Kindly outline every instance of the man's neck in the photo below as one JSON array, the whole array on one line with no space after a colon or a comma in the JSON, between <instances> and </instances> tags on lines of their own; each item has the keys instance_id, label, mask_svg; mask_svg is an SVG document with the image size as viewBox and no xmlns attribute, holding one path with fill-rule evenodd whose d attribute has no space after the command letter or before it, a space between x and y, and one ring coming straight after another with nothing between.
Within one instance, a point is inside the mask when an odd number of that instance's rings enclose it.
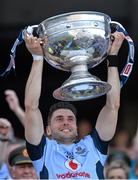
<instances>
[{"instance_id":1,"label":"man's neck","mask_svg":"<svg viewBox=\"0 0 138 180\"><path fill-rule=\"evenodd\" d=\"M70 139L61 139L63 140L54 138L57 142L57 143L66 145L70 145L74 143L76 140L76 138L71 140L72 139L68 140Z\"/></svg>"}]
</instances>

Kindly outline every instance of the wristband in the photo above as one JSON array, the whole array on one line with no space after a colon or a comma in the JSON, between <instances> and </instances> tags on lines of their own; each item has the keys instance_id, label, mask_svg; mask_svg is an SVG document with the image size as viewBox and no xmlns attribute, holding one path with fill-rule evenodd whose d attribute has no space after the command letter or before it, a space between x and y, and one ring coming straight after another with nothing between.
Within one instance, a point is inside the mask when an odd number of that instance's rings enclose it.
<instances>
[{"instance_id":1,"label":"wristband","mask_svg":"<svg viewBox=\"0 0 138 180\"><path fill-rule=\"evenodd\" d=\"M39 61L43 60L43 56L41 55L32 54L32 56L34 61Z\"/></svg>"},{"instance_id":2,"label":"wristband","mask_svg":"<svg viewBox=\"0 0 138 180\"><path fill-rule=\"evenodd\" d=\"M108 55L107 58L107 63L108 67L118 67L119 65L119 59L117 55Z\"/></svg>"}]
</instances>

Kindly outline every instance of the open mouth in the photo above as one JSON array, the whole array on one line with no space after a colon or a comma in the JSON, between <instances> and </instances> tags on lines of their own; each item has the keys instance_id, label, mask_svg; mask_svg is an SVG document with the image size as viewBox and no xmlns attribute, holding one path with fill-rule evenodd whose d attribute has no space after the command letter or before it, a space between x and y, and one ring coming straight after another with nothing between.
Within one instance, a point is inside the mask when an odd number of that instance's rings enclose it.
<instances>
[{"instance_id":1,"label":"open mouth","mask_svg":"<svg viewBox=\"0 0 138 180\"><path fill-rule=\"evenodd\" d=\"M71 129L62 129L61 131L66 133L71 132Z\"/></svg>"}]
</instances>

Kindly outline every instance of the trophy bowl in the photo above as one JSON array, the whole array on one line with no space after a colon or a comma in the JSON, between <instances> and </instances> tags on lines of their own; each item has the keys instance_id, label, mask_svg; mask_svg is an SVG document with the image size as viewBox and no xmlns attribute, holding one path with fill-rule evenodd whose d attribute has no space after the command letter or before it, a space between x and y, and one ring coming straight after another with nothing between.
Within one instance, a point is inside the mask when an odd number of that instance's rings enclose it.
<instances>
[{"instance_id":1,"label":"trophy bowl","mask_svg":"<svg viewBox=\"0 0 138 180\"><path fill-rule=\"evenodd\" d=\"M111 89L111 85L106 82L100 80L99 78L92 75L87 70L96 66L102 62L106 57L108 53L111 31L110 24L111 20L109 16L103 13L96 12L90 11L82 11L80 12L75 12L67 13L51 17L45 20L38 25L37 32L38 36L44 39L43 49L45 58L47 62L55 68L60 70L67 71L71 72L71 76L62 84L62 86L55 90L53 93L54 98L64 101L76 101L85 100L98 97L107 93Z\"/></svg>"}]
</instances>

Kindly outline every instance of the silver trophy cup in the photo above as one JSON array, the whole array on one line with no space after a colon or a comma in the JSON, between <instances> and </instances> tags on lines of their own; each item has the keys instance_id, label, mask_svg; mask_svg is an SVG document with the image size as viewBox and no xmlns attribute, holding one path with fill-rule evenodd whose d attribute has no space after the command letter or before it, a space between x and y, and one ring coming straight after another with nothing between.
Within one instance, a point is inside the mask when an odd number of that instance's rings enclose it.
<instances>
[{"instance_id":1,"label":"silver trophy cup","mask_svg":"<svg viewBox=\"0 0 138 180\"><path fill-rule=\"evenodd\" d=\"M64 101L76 101L85 100L98 97L107 93L110 89L111 85L106 82L101 81L99 78L92 75L87 70L96 66L102 62L106 57L108 53L111 31L110 24L111 20L109 16L103 13L86 11L81 12L75 12L58 15L47 19L42 22L38 25L37 32L38 36L44 39L43 49L46 61L54 67L61 70L71 72L71 76L64 82L60 88L56 89L53 93L54 98Z\"/></svg>"}]
</instances>

